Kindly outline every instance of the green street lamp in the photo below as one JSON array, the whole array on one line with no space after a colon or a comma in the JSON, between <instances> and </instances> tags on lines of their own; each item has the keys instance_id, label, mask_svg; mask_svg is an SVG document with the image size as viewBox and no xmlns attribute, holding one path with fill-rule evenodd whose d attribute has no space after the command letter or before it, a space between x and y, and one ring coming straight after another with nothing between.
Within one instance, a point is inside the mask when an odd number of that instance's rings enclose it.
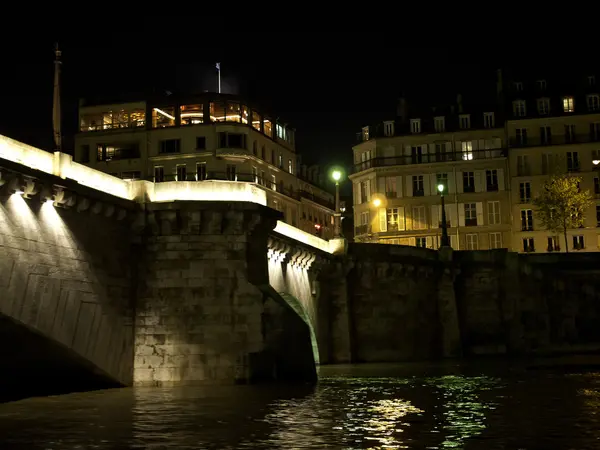
<instances>
[{"instance_id":1,"label":"green street lamp","mask_svg":"<svg viewBox=\"0 0 600 450\"><path fill-rule=\"evenodd\" d=\"M339 185L343 175L342 171L339 169L333 169L331 173L331 177L335 183L336 189L335 205L334 226L334 238L339 238L341 233L341 217L340 206Z\"/></svg>"},{"instance_id":2,"label":"green street lamp","mask_svg":"<svg viewBox=\"0 0 600 450\"><path fill-rule=\"evenodd\" d=\"M438 184L438 191L440 192L441 200L441 214L442 228L441 247L450 247L450 243L448 234L446 217L445 204L444 196L445 184Z\"/></svg>"}]
</instances>

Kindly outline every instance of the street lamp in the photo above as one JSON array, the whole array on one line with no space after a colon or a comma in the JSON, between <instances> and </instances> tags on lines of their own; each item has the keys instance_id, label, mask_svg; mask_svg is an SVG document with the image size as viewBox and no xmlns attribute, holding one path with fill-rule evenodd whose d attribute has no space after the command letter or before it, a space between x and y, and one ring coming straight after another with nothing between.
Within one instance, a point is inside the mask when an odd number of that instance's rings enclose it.
<instances>
[{"instance_id":1,"label":"street lamp","mask_svg":"<svg viewBox=\"0 0 600 450\"><path fill-rule=\"evenodd\" d=\"M335 207L335 212L334 238L339 238L341 233L341 219L340 206L339 185L343 175L342 171L338 169L334 169L331 173L331 176L335 183L336 188Z\"/></svg>"},{"instance_id":2,"label":"street lamp","mask_svg":"<svg viewBox=\"0 0 600 450\"><path fill-rule=\"evenodd\" d=\"M446 217L445 206L444 194L445 186L444 184L438 184L438 191L440 192L441 200L441 214L442 228L441 247L450 247L449 237L448 234Z\"/></svg>"},{"instance_id":3,"label":"street lamp","mask_svg":"<svg viewBox=\"0 0 600 450\"><path fill-rule=\"evenodd\" d=\"M377 208L379 208L381 206L381 202L382 203L380 198L375 198L373 201L373 206Z\"/></svg>"}]
</instances>

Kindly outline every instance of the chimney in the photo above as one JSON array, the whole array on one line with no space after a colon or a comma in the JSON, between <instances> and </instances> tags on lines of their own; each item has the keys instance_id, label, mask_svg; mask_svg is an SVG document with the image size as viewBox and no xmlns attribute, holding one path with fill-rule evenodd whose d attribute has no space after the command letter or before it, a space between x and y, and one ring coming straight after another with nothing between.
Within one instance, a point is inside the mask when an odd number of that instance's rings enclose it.
<instances>
[{"instance_id":1,"label":"chimney","mask_svg":"<svg viewBox=\"0 0 600 450\"><path fill-rule=\"evenodd\" d=\"M463 113L463 109L462 96L461 94L457 94L456 102L457 104L458 114Z\"/></svg>"},{"instance_id":2,"label":"chimney","mask_svg":"<svg viewBox=\"0 0 600 450\"><path fill-rule=\"evenodd\" d=\"M502 69L497 69L497 79L496 84L497 96L500 97L501 97L503 90L503 78Z\"/></svg>"},{"instance_id":3,"label":"chimney","mask_svg":"<svg viewBox=\"0 0 600 450\"><path fill-rule=\"evenodd\" d=\"M408 117L406 116L408 115L406 99L404 97L400 97L398 101L397 110L397 115L401 124L406 122Z\"/></svg>"}]
</instances>

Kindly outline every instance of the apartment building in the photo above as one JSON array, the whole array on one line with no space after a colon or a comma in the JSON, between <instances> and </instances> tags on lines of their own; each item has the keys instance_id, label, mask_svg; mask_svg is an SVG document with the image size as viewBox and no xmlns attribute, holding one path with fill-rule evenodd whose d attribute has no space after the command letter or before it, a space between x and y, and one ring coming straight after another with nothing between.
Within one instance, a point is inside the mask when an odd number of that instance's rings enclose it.
<instances>
[{"instance_id":1,"label":"apartment building","mask_svg":"<svg viewBox=\"0 0 600 450\"><path fill-rule=\"evenodd\" d=\"M360 143L353 148L355 164L350 178L353 184L355 220L355 237L356 241L411 245L438 249L441 239L441 201L438 185L444 185L446 218L452 247L456 249L479 249L502 248L511 242L510 230L511 226L508 163L505 135L501 118L493 108L481 110L467 107L459 96L456 105L446 109L438 109L432 113L407 115L405 106L401 105L398 119L373 126L364 127L359 137Z\"/></svg>"},{"instance_id":2,"label":"apartment building","mask_svg":"<svg viewBox=\"0 0 600 450\"><path fill-rule=\"evenodd\" d=\"M451 106L426 112L410 111L402 100L396 119L363 128L354 149L354 165L352 176L355 212L355 235L357 241L412 245L438 249L441 238L441 201L437 186L444 185L447 223L452 247L456 249L482 249L507 248L519 252L543 252L566 251L563 237L548 232L537 219L532 201L550 175L556 173L571 173L582 178L581 187L595 194L596 202L587 213L584 227L568 231L568 251L598 251L600 246L600 91L594 75L560 75L556 79L499 74L495 94L489 101L478 99L478 107L464 103L460 95Z\"/></svg>"},{"instance_id":3,"label":"apartment building","mask_svg":"<svg viewBox=\"0 0 600 450\"><path fill-rule=\"evenodd\" d=\"M327 238L333 237L334 198L332 194L318 185L322 178L317 168L300 165L300 156L296 153L294 129L284 122L236 96L212 93L205 93L200 95L181 97L172 95L150 98L142 101L108 104L81 103L79 110L80 131L75 138L75 160L92 168L126 179L144 179L158 183L169 182L200 182L208 180L226 180L252 183L267 192L267 205L282 212L286 222L303 230Z\"/></svg>"},{"instance_id":4,"label":"apartment building","mask_svg":"<svg viewBox=\"0 0 600 450\"><path fill-rule=\"evenodd\" d=\"M565 241L562 235L557 236L547 231L537 219L531 201L540 190L548 176L554 173L569 173L582 178L581 188L589 190L596 197L596 202L585 215L584 227L568 231L568 251L598 251L600 244L600 189L598 165L600 161L600 89L593 74L577 73L573 74L563 74L559 77L520 77L514 74L507 82L505 88L507 112L506 131L509 143L509 162L512 175L511 180L513 227L512 251L537 252L565 251Z\"/></svg>"}]
</instances>

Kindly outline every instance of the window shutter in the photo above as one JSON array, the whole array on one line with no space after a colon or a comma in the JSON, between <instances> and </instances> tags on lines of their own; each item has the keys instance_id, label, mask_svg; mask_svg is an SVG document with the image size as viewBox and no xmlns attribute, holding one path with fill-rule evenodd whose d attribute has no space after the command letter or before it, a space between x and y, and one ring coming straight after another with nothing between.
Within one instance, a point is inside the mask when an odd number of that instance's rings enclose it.
<instances>
[{"instance_id":1,"label":"window shutter","mask_svg":"<svg viewBox=\"0 0 600 450\"><path fill-rule=\"evenodd\" d=\"M430 178L425 174L423 176L424 196L430 196L431 194Z\"/></svg>"},{"instance_id":2,"label":"window shutter","mask_svg":"<svg viewBox=\"0 0 600 450\"><path fill-rule=\"evenodd\" d=\"M402 231L406 230L405 215L405 208L403 207L399 207L398 210L398 231Z\"/></svg>"},{"instance_id":3,"label":"window shutter","mask_svg":"<svg viewBox=\"0 0 600 450\"><path fill-rule=\"evenodd\" d=\"M449 172L447 176L448 182L448 194L452 194L456 192L456 180L455 175L453 172Z\"/></svg>"},{"instance_id":4,"label":"window shutter","mask_svg":"<svg viewBox=\"0 0 600 450\"><path fill-rule=\"evenodd\" d=\"M412 176L406 176L406 195L407 197L411 197L413 196L412 181Z\"/></svg>"},{"instance_id":5,"label":"window shutter","mask_svg":"<svg viewBox=\"0 0 600 450\"><path fill-rule=\"evenodd\" d=\"M445 204L446 218L449 223L450 228L451 227L456 227L455 209L455 205L449 204ZM440 212L441 210L441 205L440 207Z\"/></svg>"},{"instance_id":6,"label":"window shutter","mask_svg":"<svg viewBox=\"0 0 600 450\"><path fill-rule=\"evenodd\" d=\"M397 198L403 197L402 196L402 190L403 192L402 185L402 176L397 176L396 179L396 186Z\"/></svg>"},{"instance_id":7,"label":"window shutter","mask_svg":"<svg viewBox=\"0 0 600 450\"><path fill-rule=\"evenodd\" d=\"M413 228L413 216L412 218L413 211L409 209L408 212L412 213L411 214L407 214L406 208L405 210L405 215L404 213L405 223L405 230L412 230Z\"/></svg>"},{"instance_id":8,"label":"window shutter","mask_svg":"<svg viewBox=\"0 0 600 450\"><path fill-rule=\"evenodd\" d=\"M451 247L455 250L459 250L458 242L457 240L457 236L455 235L450 235L450 243Z\"/></svg>"},{"instance_id":9,"label":"window shutter","mask_svg":"<svg viewBox=\"0 0 600 450\"><path fill-rule=\"evenodd\" d=\"M431 249L435 248L433 246L433 237L431 236L427 236L426 239L426 247Z\"/></svg>"},{"instance_id":10,"label":"window shutter","mask_svg":"<svg viewBox=\"0 0 600 450\"><path fill-rule=\"evenodd\" d=\"M493 148L498 149L502 148L502 139L498 137L496 137L492 139L493 144Z\"/></svg>"},{"instance_id":11,"label":"window shutter","mask_svg":"<svg viewBox=\"0 0 600 450\"><path fill-rule=\"evenodd\" d=\"M428 144L424 144L420 147L422 148L422 153L423 155L428 154ZM424 158L424 162L427 162L427 160L428 159Z\"/></svg>"},{"instance_id":12,"label":"window shutter","mask_svg":"<svg viewBox=\"0 0 600 450\"><path fill-rule=\"evenodd\" d=\"M356 195L356 199L355 200L356 204L360 204L362 203L361 188L361 183L359 182L354 185L356 187L355 191Z\"/></svg>"},{"instance_id":13,"label":"window shutter","mask_svg":"<svg viewBox=\"0 0 600 450\"><path fill-rule=\"evenodd\" d=\"M479 226L484 225L483 208L482 202L477 202L476 204L477 224Z\"/></svg>"},{"instance_id":14,"label":"window shutter","mask_svg":"<svg viewBox=\"0 0 600 450\"><path fill-rule=\"evenodd\" d=\"M433 173L429 175L430 181L430 188L431 192L430 195L436 195L438 194L437 187L437 180L436 175L437 174Z\"/></svg>"},{"instance_id":15,"label":"window shutter","mask_svg":"<svg viewBox=\"0 0 600 450\"><path fill-rule=\"evenodd\" d=\"M412 150L411 145L406 145L405 148L405 156L406 156L410 157L412 154Z\"/></svg>"},{"instance_id":16,"label":"window shutter","mask_svg":"<svg viewBox=\"0 0 600 450\"><path fill-rule=\"evenodd\" d=\"M463 172L458 172L457 174L458 178L456 181L457 193L463 193L464 187L464 183Z\"/></svg>"},{"instance_id":17,"label":"window shutter","mask_svg":"<svg viewBox=\"0 0 600 450\"><path fill-rule=\"evenodd\" d=\"M482 179L485 175L484 174L482 170L476 170L474 173L475 192L483 192L483 186ZM483 177L482 174L482 172L483 173Z\"/></svg>"},{"instance_id":18,"label":"window shutter","mask_svg":"<svg viewBox=\"0 0 600 450\"><path fill-rule=\"evenodd\" d=\"M387 230L387 215L386 208L380 208L379 210L380 228L380 232L386 232Z\"/></svg>"},{"instance_id":19,"label":"window shutter","mask_svg":"<svg viewBox=\"0 0 600 450\"><path fill-rule=\"evenodd\" d=\"M439 210L441 209L441 205L432 205L431 208L431 228L438 228L439 226Z\"/></svg>"},{"instance_id":20,"label":"window shutter","mask_svg":"<svg viewBox=\"0 0 600 450\"><path fill-rule=\"evenodd\" d=\"M455 151L458 152L462 152L462 142L460 141L455 141Z\"/></svg>"},{"instance_id":21,"label":"window shutter","mask_svg":"<svg viewBox=\"0 0 600 450\"><path fill-rule=\"evenodd\" d=\"M385 195L385 177L378 177L377 181L378 187L378 193Z\"/></svg>"},{"instance_id":22,"label":"window shutter","mask_svg":"<svg viewBox=\"0 0 600 450\"><path fill-rule=\"evenodd\" d=\"M445 149L447 153L452 153L452 143L449 141L448 140L445 144Z\"/></svg>"},{"instance_id":23,"label":"window shutter","mask_svg":"<svg viewBox=\"0 0 600 450\"><path fill-rule=\"evenodd\" d=\"M459 227L464 227L465 225L465 216L464 203L458 203L458 214L459 218L458 219Z\"/></svg>"},{"instance_id":24,"label":"window shutter","mask_svg":"<svg viewBox=\"0 0 600 450\"><path fill-rule=\"evenodd\" d=\"M409 237L409 245L414 246L416 246L416 239L415 237L411 237L410 239Z\"/></svg>"},{"instance_id":25,"label":"window shutter","mask_svg":"<svg viewBox=\"0 0 600 450\"><path fill-rule=\"evenodd\" d=\"M505 184L504 173L503 169L499 169L497 170L498 184L498 189L501 191L505 190Z\"/></svg>"},{"instance_id":26,"label":"window shutter","mask_svg":"<svg viewBox=\"0 0 600 450\"><path fill-rule=\"evenodd\" d=\"M369 202L370 200L371 195L370 191L371 185L371 181L372 180L368 179L365 181L366 185L366 190L365 188L366 194L366 201Z\"/></svg>"}]
</instances>

